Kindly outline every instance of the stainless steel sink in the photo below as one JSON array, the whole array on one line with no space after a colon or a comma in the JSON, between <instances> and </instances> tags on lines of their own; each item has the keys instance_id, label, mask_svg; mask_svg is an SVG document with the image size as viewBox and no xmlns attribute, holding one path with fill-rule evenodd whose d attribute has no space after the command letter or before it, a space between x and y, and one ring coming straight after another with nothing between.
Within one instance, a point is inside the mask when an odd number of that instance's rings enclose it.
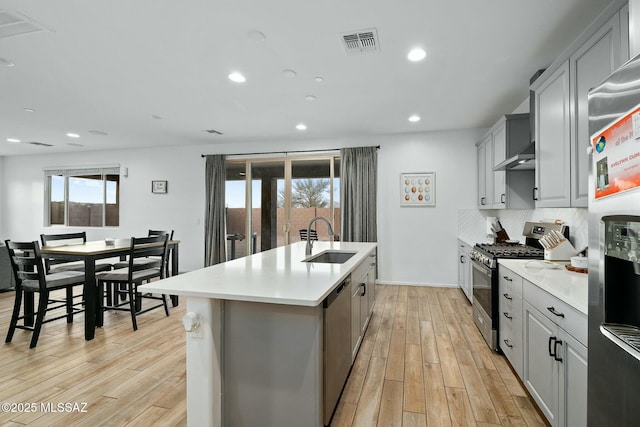
<instances>
[{"instance_id":1,"label":"stainless steel sink","mask_svg":"<svg viewBox=\"0 0 640 427\"><path fill-rule=\"evenodd\" d=\"M304 262L321 263L336 263L340 264L345 262L354 256L357 252L344 251L332 250L326 250L310 257L302 261Z\"/></svg>"}]
</instances>

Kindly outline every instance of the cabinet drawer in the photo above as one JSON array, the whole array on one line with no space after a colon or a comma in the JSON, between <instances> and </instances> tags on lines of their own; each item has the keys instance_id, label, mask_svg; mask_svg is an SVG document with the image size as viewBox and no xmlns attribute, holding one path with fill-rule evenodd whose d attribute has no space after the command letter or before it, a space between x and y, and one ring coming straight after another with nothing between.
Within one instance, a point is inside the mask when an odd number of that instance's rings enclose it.
<instances>
[{"instance_id":1,"label":"cabinet drawer","mask_svg":"<svg viewBox=\"0 0 640 427\"><path fill-rule=\"evenodd\" d=\"M587 316L554 296L528 281L524 279L523 294L524 299L537 309L542 314L575 338L582 344L587 346L588 325Z\"/></svg>"},{"instance_id":2,"label":"cabinet drawer","mask_svg":"<svg viewBox=\"0 0 640 427\"><path fill-rule=\"evenodd\" d=\"M460 239L458 239L458 244L459 248L465 255L470 256L470 253L472 249L471 245L467 244L467 243Z\"/></svg>"},{"instance_id":3,"label":"cabinet drawer","mask_svg":"<svg viewBox=\"0 0 640 427\"><path fill-rule=\"evenodd\" d=\"M522 295L523 282L523 278L509 269L499 264L499 281L502 289L504 289L503 293L507 293L511 296L515 295L521 297Z\"/></svg>"},{"instance_id":4,"label":"cabinet drawer","mask_svg":"<svg viewBox=\"0 0 640 427\"><path fill-rule=\"evenodd\" d=\"M513 317L513 319L503 323L506 326L503 328L501 323L499 336L500 342L500 348L509 361L509 362L520 378L522 378L523 355L522 350L522 318L518 317Z\"/></svg>"}]
</instances>

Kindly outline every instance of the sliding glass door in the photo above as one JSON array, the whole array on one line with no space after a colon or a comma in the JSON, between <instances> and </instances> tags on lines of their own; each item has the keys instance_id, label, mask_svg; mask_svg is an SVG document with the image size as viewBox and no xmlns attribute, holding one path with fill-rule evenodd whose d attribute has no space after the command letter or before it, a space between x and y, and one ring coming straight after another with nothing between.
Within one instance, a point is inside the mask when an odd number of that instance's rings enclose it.
<instances>
[{"instance_id":1,"label":"sliding glass door","mask_svg":"<svg viewBox=\"0 0 640 427\"><path fill-rule=\"evenodd\" d=\"M227 246L228 260L254 253L267 250L301 240L300 230L306 230L311 219L317 216L322 216L330 220L333 226L335 233L339 235L339 157L326 155L313 157L227 160L226 204L227 210ZM330 240L326 226L322 221L312 227L318 232L318 240Z\"/></svg>"}]
</instances>

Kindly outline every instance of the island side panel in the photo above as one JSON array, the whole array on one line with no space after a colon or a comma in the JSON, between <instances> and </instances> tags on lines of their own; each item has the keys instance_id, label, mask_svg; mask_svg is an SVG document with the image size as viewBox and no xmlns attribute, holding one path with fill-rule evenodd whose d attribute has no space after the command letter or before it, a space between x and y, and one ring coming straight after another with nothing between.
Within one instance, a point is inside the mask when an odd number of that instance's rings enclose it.
<instances>
[{"instance_id":1,"label":"island side panel","mask_svg":"<svg viewBox=\"0 0 640 427\"><path fill-rule=\"evenodd\" d=\"M223 424L228 427L255 426L261 425L287 427L322 426L323 406L323 343L323 306L312 307L232 301L225 301L224 317Z\"/></svg>"},{"instance_id":2,"label":"island side panel","mask_svg":"<svg viewBox=\"0 0 640 427\"><path fill-rule=\"evenodd\" d=\"M186 339L187 395L187 427L211 426L216 427L222 426L222 390L221 377L222 357L221 342L224 301L216 299L189 297L187 301L187 313L195 313L200 323L196 332L188 332Z\"/></svg>"}]
</instances>

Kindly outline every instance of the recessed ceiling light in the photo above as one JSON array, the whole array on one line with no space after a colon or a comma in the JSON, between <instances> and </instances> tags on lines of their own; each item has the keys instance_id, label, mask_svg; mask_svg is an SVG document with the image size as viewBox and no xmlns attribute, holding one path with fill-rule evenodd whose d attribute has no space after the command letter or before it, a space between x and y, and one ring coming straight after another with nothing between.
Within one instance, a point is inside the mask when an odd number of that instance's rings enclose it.
<instances>
[{"instance_id":1,"label":"recessed ceiling light","mask_svg":"<svg viewBox=\"0 0 640 427\"><path fill-rule=\"evenodd\" d=\"M410 116L408 120L411 122L416 122L420 121L421 117L417 115L414 115Z\"/></svg>"},{"instance_id":2,"label":"recessed ceiling light","mask_svg":"<svg viewBox=\"0 0 640 427\"><path fill-rule=\"evenodd\" d=\"M302 131L306 130L307 128L306 124L300 123L296 125L296 129Z\"/></svg>"},{"instance_id":3,"label":"recessed ceiling light","mask_svg":"<svg viewBox=\"0 0 640 427\"><path fill-rule=\"evenodd\" d=\"M423 60L426 56L426 52L421 48L414 48L409 52L407 56L409 60L413 62L417 62Z\"/></svg>"},{"instance_id":4,"label":"recessed ceiling light","mask_svg":"<svg viewBox=\"0 0 640 427\"><path fill-rule=\"evenodd\" d=\"M323 77L319 76L318 76L314 78L315 82L319 83L323 83L324 79Z\"/></svg>"},{"instance_id":5,"label":"recessed ceiling light","mask_svg":"<svg viewBox=\"0 0 640 427\"><path fill-rule=\"evenodd\" d=\"M12 67L16 65L12 62L4 58L0 58L0 65L1 65L8 67Z\"/></svg>"},{"instance_id":6,"label":"recessed ceiling light","mask_svg":"<svg viewBox=\"0 0 640 427\"><path fill-rule=\"evenodd\" d=\"M31 108L24 108L25 113L26 112L33 113L35 110Z\"/></svg>"},{"instance_id":7,"label":"recessed ceiling light","mask_svg":"<svg viewBox=\"0 0 640 427\"><path fill-rule=\"evenodd\" d=\"M75 133L68 133L65 135L71 138L79 138L80 136L79 134Z\"/></svg>"},{"instance_id":8,"label":"recessed ceiling light","mask_svg":"<svg viewBox=\"0 0 640 427\"><path fill-rule=\"evenodd\" d=\"M284 77L288 78L292 78L296 77L297 73L295 70L289 69L284 69L282 72Z\"/></svg>"},{"instance_id":9,"label":"recessed ceiling light","mask_svg":"<svg viewBox=\"0 0 640 427\"><path fill-rule=\"evenodd\" d=\"M228 77L231 81L238 83L242 83L246 82L246 80L245 76L238 72L233 72L229 74Z\"/></svg>"},{"instance_id":10,"label":"recessed ceiling light","mask_svg":"<svg viewBox=\"0 0 640 427\"><path fill-rule=\"evenodd\" d=\"M14 143L20 143L21 141L20 139L12 138L7 138L7 142Z\"/></svg>"},{"instance_id":11,"label":"recessed ceiling light","mask_svg":"<svg viewBox=\"0 0 640 427\"><path fill-rule=\"evenodd\" d=\"M252 30L247 33L247 35L252 41L259 42L266 40L266 38L265 34L260 31L256 30Z\"/></svg>"},{"instance_id":12,"label":"recessed ceiling light","mask_svg":"<svg viewBox=\"0 0 640 427\"><path fill-rule=\"evenodd\" d=\"M91 134L104 136L108 135L108 133L104 131L96 130L89 130L88 132Z\"/></svg>"},{"instance_id":13,"label":"recessed ceiling light","mask_svg":"<svg viewBox=\"0 0 640 427\"><path fill-rule=\"evenodd\" d=\"M317 99L317 97L313 95L307 95L306 97L305 95L305 100L309 101L310 102L316 101Z\"/></svg>"}]
</instances>

